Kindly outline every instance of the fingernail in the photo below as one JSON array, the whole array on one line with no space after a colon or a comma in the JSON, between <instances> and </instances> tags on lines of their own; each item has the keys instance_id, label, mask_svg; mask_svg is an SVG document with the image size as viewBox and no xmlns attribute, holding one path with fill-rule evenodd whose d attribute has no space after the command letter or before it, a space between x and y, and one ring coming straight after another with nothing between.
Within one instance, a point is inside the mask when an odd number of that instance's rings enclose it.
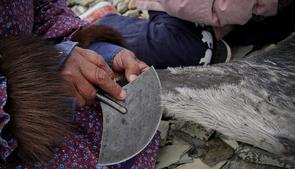
<instances>
[{"instance_id":1,"label":"fingernail","mask_svg":"<svg viewBox=\"0 0 295 169\"><path fill-rule=\"evenodd\" d=\"M125 90L122 90L120 94L120 98L123 99L125 99L127 96L127 92L126 94Z\"/></svg>"},{"instance_id":2,"label":"fingernail","mask_svg":"<svg viewBox=\"0 0 295 169\"><path fill-rule=\"evenodd\" d=\"M130 82L136 79L138 77L136 75L132 74L128 76L130 77L129 78Z\"/></svg>"}]
</instances>

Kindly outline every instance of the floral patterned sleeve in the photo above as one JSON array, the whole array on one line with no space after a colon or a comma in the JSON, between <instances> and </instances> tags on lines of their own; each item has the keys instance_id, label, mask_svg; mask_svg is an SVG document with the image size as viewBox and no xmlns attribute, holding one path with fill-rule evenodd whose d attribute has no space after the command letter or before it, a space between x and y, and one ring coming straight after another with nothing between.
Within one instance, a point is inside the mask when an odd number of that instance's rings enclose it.
<instances>
[{"instance_id":1,"label":"floral patterned sleeve","mask_svg":"<svg viewBox=\"0 0 295 169\"><path fill-rule=\"evenodd\" d=\"M34 22L33 33L43 37L47 39L57 40L61 40L70 35L76 30L88 24L87 22L82 20L73 13L69 7L67 7L66 2L63 0L34 0Z\"/></svg>"},{"instance_id":2,"label":"floral patterned sleeve","mask_svg":"<svg viewBox=\"0 0 295 169\"><path fill-rule=\"evenodd\" d=\"M0 75L0 160L5 161L8 156L14 151L17 146L16 142L12 137L12 135L9 136L5 138L2 138L2 132L4 128L8 123L10 121L10 117L9 114L4 111L4 107L6 103L7 99L7 91L6 93L7 83L5 77L4 77ZM0 161L0 166L1 166L1 162Z\"/></svg>"}]
</instances>

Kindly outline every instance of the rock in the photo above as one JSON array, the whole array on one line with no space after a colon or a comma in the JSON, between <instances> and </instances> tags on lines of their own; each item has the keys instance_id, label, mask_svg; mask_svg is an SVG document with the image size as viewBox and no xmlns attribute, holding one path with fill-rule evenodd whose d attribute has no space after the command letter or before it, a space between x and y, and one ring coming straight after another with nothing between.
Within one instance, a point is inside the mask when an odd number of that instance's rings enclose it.
<instances>
[{"instance_id":1,"label":"rock","mask_svg":"<svg viewBox=\"0 0 295 169\"><path fill-rule=\"evenodd\" d=\"M98 3L103 2L109 2L106 0L95 0L89 4L88 5L89 7L93 7L94 6Z\"/></svg>"},{"instance_id":2,"label":"rock","mask_svg":"<svg viewBox=\"0 0 295 169\"><path fill-rule=\"evenodd\" d=\"M180 137L176 136L173 136L171 144L176 145L181 145L185 144L186 145L190 145L188 142Z\"/></svg>"},{"instance_id":3,"label":"rock","mask_svg":"<svg viewBox=\"0 0 295 169\"><path fill-rule=\"evenodd\" d=\"M227 162L225 161L219 162L219 163L212 167L211 167L207 165L199 159L195 159L192 163L190 163L178 166L176 169L219 169Z\"/></svg>"},{"instance_id":4,"label":"rock","mask_svg":"<svg viewBox=\"0 0 295 169\"><path fill-rule=\"evenodd\" d=\"M88 6L89 4L94 2L96 0L82 0L78 3L83 6Z\"/></svg>"},{"instance_id":5,"label":"rock","mask_svg":"<svg viewBox=\"0 0 295 169\"><path fill-rule=\"evenodd\" d=\"M149 19L149 15L147 10L142 10L141 12L143 13L140 14L140 18L145 19Z\"/></svg>"},{"instance_id":6,"label":"rock","mask_svg":"<svg viewBox=\"0 0 295 169\"><path fill-rule=\"evenodd\" d=\"M248 145L244 145L240 147L239 147L236 152L236 155L243 160L253 163L261 164L273 166L287 168L291 168L295 167L295 161L294 157L293 159L286 157L287 158L278 157L278 156L260 149Z\"/></svg>"},{"instance_id":7,"label":"rock","mask_svg":"<svg viewBox=\"0 0 295 169\"><path fill-rule=\"evenodd\" d=\"M195 160L187 154L185 154L182 156L181 157L177 163L175 164L178 165L184 164L188 163L191 163Z\"/></svg>"},{"instance_id":8,"label":"rock","mask_svg":"<svg viewBox=\"0 0 295 169\"><path fill-rule=\"evenodd\" d=\"M119 4L119 2L123 1L121 0L113 0L112 3L113 6L117 8L118 4Z\"/></svg>"},{"instance_id":9,"label":"rock","mask_svg":"<svg viewBox=\"0 0 295 169\"><path fill-rule=\"evenodd\" d=\"M186 133L185 133L181 131L177 131L175 130L171 132L171 136L172 134L174 137L173 142L175 145L175 140L180 140L185 142L190 145L191 145L192 149L190 151L190 155L196 158L202 156L206 151L206 142L197 138L195 138Z\"/></svg>"},{"instance_id":10,"label":"rock","mask_svg":"<svg viewBox=\"0 0 295 169\"><path fill-rule=\"evenodd\" d=\"M246 54L248 54L253 50L254 46L253 45L250 45L246 46L232 46L231 49L232 55L232 59L230 60L238 59L242 59L248 55Z\"/></svg>"},{"instance_id":11,"label":"rock","mask_svg":"<svg viewBox=\"0 0 295 169\"><path fill-rule=\"evenodd\" d=\"M118 3L117 8L118 12L122 14L126 12L128 9L128 3L123 1L122 1Z\"/></svg>"},{"instance_id":12,"label":"rock","mask_svg":"<svg viewBox=\"0 0 295 169\"><path fill-rule=\"evenodd\" d=\"M225 136L220 136L220 139L227 144L232 148L235 150L239 147L239 145L237 141L230 139Z\"/></svg>"},{"instance_id":13,"label":"rock","mask_svg":"<svg viewBox=\"0 0 295 169\"><path fill-rule=\"evenodd\" d=\"M67 1L67 5L71 7L80 3L80 0L67 0L66 3Z\"/></svg>"},{"instance_id":14,"label":"rock","mask_svg":"<svg viewBox=\"0 0 295 169\"><path fill-rule=\"evenodd\" d=\"M138 17L140 15L139 10L135 10L137 9L133 10L129 10L123 14L123 16L136 17Z\"/></svg>"},{"instance_id":15,"label":"rock","mask_svg":"<svg viewBox=\"0 0 295 169\"><path fill-rule=\"evenodd\" d=\"M98 3L91 7L84 13L81 16L80 14L80 18L86 20L91 23L95 22L96 21L103 16L107 14L113 13L117 13L117 12L116 8L112 6L110 2L106 1L101 1L103 2Z\"/></svg>"},{"instance_id":16,"label":"rock","mask_svg":"<svg viewBox=\"0 0 295 169\"><path fill-rule=\"evenodd\" d=\"M191 145L193 148L191 152L190 152L193 157L197 157L201 156L205 152L204 149L206 141L213 133L215 132L211 130L207 130L201 126L191 121L179 119L175 119L177 120L171 121L171 126L170 133L174 136L183 140L187 143Z\"/></svg>"},{"instance_id":17,"label":"rock","mask_svg":"<svg viewBox=\"0 0 295 169\"><path fill-rule=\"evenodd\" d=\"M277 46L274 44L270 44L266 46L262 49L265 51L269 51L275 48Z\"/></svg>"},{"instance_id":18,"label":"rock","mask_svg":"<svg viewBox=\"0 0 295 169\"><path fill-rule=\"evenodd\" d=\"M207 129L196 123L195 122L181 119L175 119L177 120L173 122L172 129L173 130L181 131L188 134L193 137L203 140L208 140L209 138L214 132L213 130Z\"/></svg>"},{"instance_id":19,"label":"rock","mask_svg":"<svg viewBox=\"0 0 295 169\"><path fill-rule=\"evenodd\" d=\"M168 136L169 127L170 123L167 121L161 121L158 131L159 130L161 134L161 146L162 146L166 145L166 141Z\"/></svg>"},{"instance_id":20,"label":"rock","mask_svg":"<svg viewBox=\"0 0 295 169\"><path fill-rule=\"evenodd\" d=\"M158 161L158 163L156 166L157 169L161 169L167 167L168 167L173 164L177 163L181 158L190 148L190 146L188 145L182 144L178 144L176 145L170 145L166 146L161 149L160 150Z\"/></svg>"},{"instance_id":21,"label":"rock","mask_svg":"<svg viewBox=\"0 0 295 169\"><path fill-rule=\"evenodd\" d=\"M234 153L234 150L220 139L218 138L216 138L210 141L209 141L207 146L208 148L208 150L202 158L201 156L202 161L208 165L211 166L213 166L222 161L224 161L232 157Z\"/></svg>"},{"instance_id":22,"label":"rock","mask_svg":"<svg viewBox=\"0 0 295 169\"><path fill-rule=\"evenodd\" d=\"M74 13L79 16L80 15L84 13L87 9L88 8L84 8L86 7L79 5L74 6L73 8L71 8Z\"/></svg>"},{"instance_id":23,"label":"rock","mask_svg":"<svg viewBox=\"0 0 295 169\"><path fill-rule=\"evenodd\" d=\"M249 163L239 159L235 159L235 160L230 161L225 164L221 169L281 169L281 168L270 166L257 164L253 163Z\"/></svg>"},{"instance_id":24,"label":"rock","mask_svg":"<svg viewBox=\"0 0 295 169\"><path fill-rule=\"evenodd\" d=\"M128 4L128 8L129 10L133 10L137 8L136 4L136 0L130 0Z\"/></svg>"}]
</instances>

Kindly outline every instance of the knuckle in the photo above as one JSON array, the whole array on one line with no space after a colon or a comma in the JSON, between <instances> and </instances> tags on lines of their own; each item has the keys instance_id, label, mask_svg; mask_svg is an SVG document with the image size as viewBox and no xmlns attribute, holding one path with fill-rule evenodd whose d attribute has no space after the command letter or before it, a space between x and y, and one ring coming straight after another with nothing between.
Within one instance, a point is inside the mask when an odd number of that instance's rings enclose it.
<instances>
[{"instance_id":1,"label":"knuckle","mask_svg":"<svg viewBox=\"0 0 295 169\"><path fill-rule=\"evenodd\" d=\"M131 51L128 51L128 55L129 55L133 58L135 58L135 54Z\"/></svg>"},{"instance_id":2,"label":"knuckle","mask_svg":"<svg viewBox=\"0 0 295 169\"><path fill-rule=\"evenodd\" d=\"M96 96L96 91L94 90L92 90L89 95L89 98L94 99Z\"/></svg>"},{"instance_id":3,"label":"knuckle","mask_svg":"<svg viewBox=\"0 0 295 169\"><path fill-rule=\"evenodd\" d=\"M104 67L106 65L104 61L101 56L96 53L92 51L90 52L93 53L88 55L88 59L93 63L95 63L96 66L100 67Z\"/></svg>"},{"instance_id":4,"label":"knuckle","mask_svg":"<svg viewBox=\"0 0 295 169\"><path fill-rule=\"evenodd\" d=\"M122 89L121 88L119 85L116 85L112 88L114 88L114 91L116 95L119 95L120 94Z\"/></svg>"},{"instance_id":5,"label":"knuckle","mask_svg":"<svg viewBox=\"0 0 295 169\"><path fill-rule=\"evenodd\" d=\"M89 55L95 53L95 52L89 49L83 49L83 51L85 54L86 52L88 56Z\"/></svg>"},{"instance_id":6,"label":"knuckle","mask_svg":"<svg viewBox=\"0 0 295 169\"><path fill-rule=\"evenodd\" d=\"M110 86L109 90L110 88L109 93L110 94L114 97L116 98L119 97L121 90L122 89L118 86L113 84L111 85Z\"/></svg>"},{"instance_id":7,"label":"knuckle","mask_svg":"<svg viewBox=\"0 0 295 169\"><path fill-rule=\"evenodd\" d=\"M88 56L91 61L98 61L100 59L100 55L99 55L93 51L90 51Z\"/></svg>"},{"instance_id":8,"label":"knuckle","mask_svg":"<svg viewBox=\"0 0 295 169\"><path fill-rule=\"evenodd\" d=\"M88 51L90 55L97 56L98 54L92 50L88 49L86 50Z\"/></svg>"},{"instance_id":9,"label":"knuckle","mask_svg":"<svg viewBox=\"0 0 295 169\"><path fill-rule=\"evenodd\" d=\"M88 55L91 59L96 60L98 60L101 56L95 52L91 50L88 50Z\"/></svg>"},{"instance_id":10,"label":"knuckle","mask_svg":"<svg viewBox=\"0 0 295 169\"><path fill-rule=\"evenodd\" d=\"M124 54L129 57L135 58L135 55L132 51L128 50L124 50Z\"/></svg>"},{"instance_id":11,"label":"knuckle","mask_svg":"<svg viewBox=\"0 0 295 169\"><path fill-rule=\"evenodd\" d=\"M65 69L61 71L61 75L64 76L71 77L73 75L72 71L71 71L67 69L65 71Z\"/></svg>"},{"instance_id":12,"label":"knuckle","mask_svg":"<svg viewBox=\"0 0 295 169\"><path fill-rule=\"evenodd\" d=\"M84 51L83 52L83 56L86 57L98 55L97 53L89 49L83 49Z\"/></svg>"},{"instance_id":13,"label":"knuckle","mask_svg":"<svg viewBox=\"0 0 295 169\"><path fill-rule=\"evenodd\" d=\"M86 88L82 85L78 85L77 88L79 92L80 93L84 95L85 95L86 91L87 92Z\"/></svg>"},{"instance_id":14,"label":"knuckle","mask_svg":"<svg viewBox=\"0 0 295 169\"><path fill-rule=\"evenodd\" d=\"M96 65L101 68L102 68L106 65L101 61L100 60L96 62Z\"/></svg>"},{"instance_id":15,"label":"knuckle","mask_svg":"<svg viewBox=\"0 0 295 169\"><path fill-rule=\"evenodd\" d=\"M96 69L95 70L95 78L100 84L104 83L105 79L106 81L107 76L105 72L98 68Z\"/></svg>"},{"instance_id":16,"label":"knuckle","mask_svg":"<svg viewBox=\"0 0 295 169\"><path fill-rule=\"evenodd\" d=\"M79 85L78 88L79 92L84 96L88 98L92 95L91 89L88 89L90 88L83 86L85 85Z\"/></svg>"}]
</instances>

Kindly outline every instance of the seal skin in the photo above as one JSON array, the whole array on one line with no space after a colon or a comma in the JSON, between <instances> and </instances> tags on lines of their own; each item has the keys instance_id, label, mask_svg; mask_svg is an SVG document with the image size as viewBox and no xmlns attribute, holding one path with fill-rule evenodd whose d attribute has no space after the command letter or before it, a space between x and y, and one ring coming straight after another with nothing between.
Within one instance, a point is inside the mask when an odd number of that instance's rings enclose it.
<instances>
[{"instance_id":1,"label":"seal skin","mask_svg":"<svg viewBox=\"0 0 295 169\"><path fill-rule=\"evenodd\" d=\"M276 47L269 51L261 52L245 59L237 60L231 62L202 67L171 68L164 70L159 70L158 74L162 84L162 101L163 105L166 109L165 114L167 116L193 121L207 128L214 129L220 133L238 141L250 144L283 157L295 157L295 56L295 37L294 35L279 43Z\"/></svg>"}]
</instances>

